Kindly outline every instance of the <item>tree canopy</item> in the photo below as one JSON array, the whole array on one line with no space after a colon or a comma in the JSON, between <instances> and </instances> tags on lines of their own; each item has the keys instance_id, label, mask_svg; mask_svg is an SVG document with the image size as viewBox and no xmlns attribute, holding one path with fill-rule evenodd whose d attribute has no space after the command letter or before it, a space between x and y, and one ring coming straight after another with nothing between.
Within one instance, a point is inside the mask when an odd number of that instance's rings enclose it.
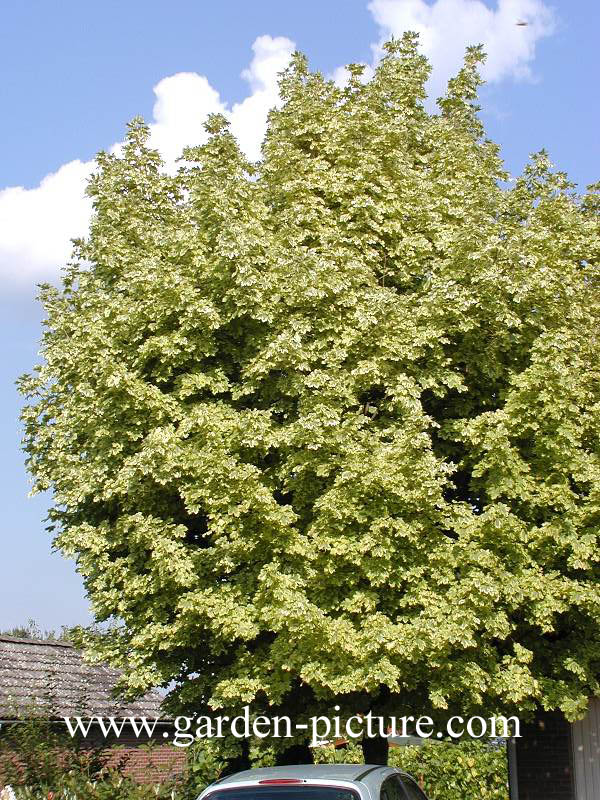
<instances>
[{"instance_id":1,"label":"tree canopy","mask_svg":"<svg viewBox=\"0 0 600 800\"><path fill-rule=\"evenodd\" d=\"M298 713L340 705L343 713L416 698L423 708L561 708L572 718L582 713L587 695L600 690L600 445L599 237L597 186L580 195L544 152L534 155L519 179L508 180L497 146L487 139L476 106L482 50L473 48L433 114L424 105L429 65L411 33L386 45L386 54L368 81L355 64L343 89L313 71L298 53L280 79L281 106L270 114L261 161L248 163L221 115L209 118L207 144L187 149L175 175L166 173L142 120L132 122L121 154L100 153L88 191L96 209L88 238L78 242L60 289L44 286L43 363L20 382L29 402L24 412L25 446L36 490L53 490L50 518L59 549L76 558L97 619L120 623L89 645L95 655L125 669L124 682L131 693L174 682L171 699L196 708L297 707Z\"/></svg>"}]
</instances>

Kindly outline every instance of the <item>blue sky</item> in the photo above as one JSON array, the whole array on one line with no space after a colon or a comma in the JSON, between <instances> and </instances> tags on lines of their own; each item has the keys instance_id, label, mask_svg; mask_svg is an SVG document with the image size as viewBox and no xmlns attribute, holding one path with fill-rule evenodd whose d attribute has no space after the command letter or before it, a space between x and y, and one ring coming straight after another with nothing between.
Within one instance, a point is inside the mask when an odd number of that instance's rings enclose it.
<instances>
[{"instance_id":1,"label":"blue sky","mask_svg":"<svg viewBox=\"0 0 600 800\"><path fill-rule=\"evenodd\" d=\"M42 315L35 298L37 281L59 282L60 267L69 254L69 237L85 233L89 210L81 195L95 152L118 145L128 120L140 113L152 124L152 139L170 161L183 145L201 140L203 116L217 108L228 114L246 152L257 155L267 108L277 101L276 76L295 46L307 54L313 67L342 81L344 63L359 61L375 64L381 41L408 28L420 31L425 50L434 64L431 92L436 95L457 65L465 44L483 42L489 54L481 105L488 135L500 144L509 171L519 173L529 153L546 146L554 163L581 185L600 179L597 144L599 59L597 46L600 6L596 0L428 0L221 0L221 4L190 0L85 3L6 0L0 7L0 101L2 109L0 176L0 315L2 356L0 366L1 501L4 509L0 569L0 630L34 618L43 628L88 621L87 602L73 564L51 551L51 540L43 525L48 498L27 498L28 482L19 445L19 400L14 387L15 378L36 362Z\"/></svg>"}]
</instances>

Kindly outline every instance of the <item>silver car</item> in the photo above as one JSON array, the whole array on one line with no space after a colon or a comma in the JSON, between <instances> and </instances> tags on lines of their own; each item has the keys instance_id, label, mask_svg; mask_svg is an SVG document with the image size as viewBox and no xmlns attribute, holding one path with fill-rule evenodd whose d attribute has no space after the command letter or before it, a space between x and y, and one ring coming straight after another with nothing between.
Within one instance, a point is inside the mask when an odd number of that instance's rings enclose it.
<instances>
[{"instance_id":1,"label":"silver car","mask_svg":"<svg viewBox=\"0 0 600 800\"><path fill-rule=\"evenodd\" d=\"M426 796L412 777L396 768L370 765L332 764L328 765L301 765L251 769L222 778L209 786L201 793L198 800L427 800Z\"/></svg>"}]
</instances>

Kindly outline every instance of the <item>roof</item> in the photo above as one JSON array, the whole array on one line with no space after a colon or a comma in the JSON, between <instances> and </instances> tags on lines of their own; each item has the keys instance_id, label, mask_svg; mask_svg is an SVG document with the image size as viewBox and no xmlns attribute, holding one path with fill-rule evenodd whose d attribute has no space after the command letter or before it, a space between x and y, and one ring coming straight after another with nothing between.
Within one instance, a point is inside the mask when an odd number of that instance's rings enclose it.
<instances>
[{"instance_id":1,"label":"roof","mask_svg":"<svg viewBox=\"0 0 600 800\"><path fill-rule=\"evenodd\" d=\"M319 765L298 765L250 769L226 777L209 787L211 791L227 784L278 778L300 778L308 780L359 782L369 787L372 791L373 796L378 796L378 788L384 778L391 774L405 774L400 770L391 767L363 764L323 764Z\"/></svg>"},{"instance_id":2,"label":"roof","mask_svg":"<svg viewBox=\"0 0 600 800\"><path fill-rule=\"evenodd\" d=\"M112 691L122 672L106 665L91 665L83 661L83 653L67 642L26 639L0 636L0 719L13 719L17 717L41 714L50 718L60 718L70 716L112 715L116 717L133 716L143 716L165 718L159 711L163 697L157 692L151 692L134 702L124 702L113 698Z\"/></svg>"},{"instance_id":3,"label":"roof","mask_svg":"<svg viewBox=\"0 0 600 800\"><path fill-rule=\"evenodd\" d=\"M364 764L324 764L320 765L298 765L279 767L268 767L245 770L228 776L220 781L220 785L228 783L284 777L313 779L320 778L330 780L344 780L349 781L354 780L368 769Z\"/></svg>"}]
</instances>

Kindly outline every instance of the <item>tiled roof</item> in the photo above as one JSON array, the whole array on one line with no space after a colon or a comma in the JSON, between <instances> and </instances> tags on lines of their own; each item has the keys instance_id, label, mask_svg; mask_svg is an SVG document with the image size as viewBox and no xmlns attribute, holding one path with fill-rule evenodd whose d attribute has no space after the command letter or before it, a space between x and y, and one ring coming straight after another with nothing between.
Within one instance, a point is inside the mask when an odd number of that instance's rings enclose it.
<instances>
[{"instance_id":1,"label":"tiled roof","mask_svg":"<svg viewBox=\"0 0 600 800\"><path fill-rule=\"evenodd\" d=\"M117 717L132 716L142 716L166 718L160 711L162 697L156 692L152 692L133 702L124 702L113 698L111 692L121 673L117 670L105 665L90 665L83 661L82 653L70 644L63 642L34 640L0 636L0 719L12 719L18 716L42 715L54 718L69 716L112 715Z\"/></svg>"}]
</instances>

